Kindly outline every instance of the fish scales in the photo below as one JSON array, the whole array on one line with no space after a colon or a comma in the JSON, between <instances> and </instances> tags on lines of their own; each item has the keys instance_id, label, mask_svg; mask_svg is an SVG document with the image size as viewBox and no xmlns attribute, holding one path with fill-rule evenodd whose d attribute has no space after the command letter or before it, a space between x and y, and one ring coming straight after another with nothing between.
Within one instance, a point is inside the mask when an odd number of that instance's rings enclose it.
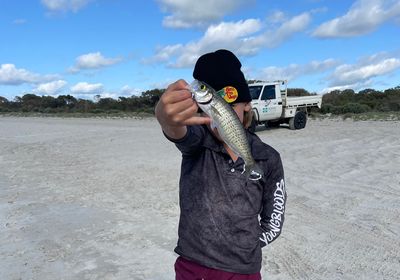
<instances>
[{"instance_id":1,"label":"fish scales","mask_svg":"<svg viewBox=\"0 0 400 280\"><path fill-rule=\"evenodd\" d=\"M223 140L233 152L244 160L243 173L246 172L247 177L251 180L258 180L262 178L263 172L257 165L252 157L250 148L243 125L233 108L211 87L201 81L195 80L190 84L188 88L192 93L199 107L213 120L211 125L216 127L219 134ZM246 171L246 166L250 168Z\"/></svg>"},{"instance_id":2,"label":"fish scales","mask_svg":"<svg viewBox=\"0 0 400 280\"><path fill-rule=\"evenodd\" d=\"M218 132L221 134L222 138L226 140L226 144L239 156L250 166L254 161L252 157L243 126L236 114L232 109L229 104L225 101L219 95L215 95L210 105L213 109L211 111L211 118L216 121Z\"/></svg>"}]
</instances>

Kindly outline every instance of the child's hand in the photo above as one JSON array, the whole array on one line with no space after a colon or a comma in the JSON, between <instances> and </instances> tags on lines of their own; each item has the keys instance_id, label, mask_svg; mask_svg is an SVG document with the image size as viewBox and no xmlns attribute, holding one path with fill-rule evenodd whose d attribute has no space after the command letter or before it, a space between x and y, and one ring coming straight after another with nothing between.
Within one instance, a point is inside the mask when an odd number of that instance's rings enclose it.
<instances>
[{"instance_id":1,"label":"child's hand","mask_svg":"<svg viewBox=\"0 0 400 280\"><path fill-rule=\"evenodd\" d=\"M168 134L168 129L175 128L184 127L186 133L186 125L198 125L211 123L209 117L202 117L197 115L198 107L187 87L189 85L183 80L179 80L174 83L169 85L167 89L161 97L155 109L155 114L164 131Z\"/></svg>"}]
</instances>

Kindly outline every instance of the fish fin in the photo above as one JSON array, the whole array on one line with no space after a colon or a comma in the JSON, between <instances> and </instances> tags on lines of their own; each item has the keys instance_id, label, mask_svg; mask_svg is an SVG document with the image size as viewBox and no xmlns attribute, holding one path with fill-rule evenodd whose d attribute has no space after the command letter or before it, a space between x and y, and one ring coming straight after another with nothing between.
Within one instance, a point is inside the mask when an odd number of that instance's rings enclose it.
<instances>
[{"instance_id":1,"label":"fish fin","mask_svg":"<svg viewBox=\"0 0 400 280\"><path fill-rule=\"evenodd\" d=\"M249 165L247 169L245 164L243 168L242 175L244 172L247 178L248 179L254 181L260 180L263 176L263 172L262 169L256 164L252 164L254 165Z\"/></svg>"}]
</instances>

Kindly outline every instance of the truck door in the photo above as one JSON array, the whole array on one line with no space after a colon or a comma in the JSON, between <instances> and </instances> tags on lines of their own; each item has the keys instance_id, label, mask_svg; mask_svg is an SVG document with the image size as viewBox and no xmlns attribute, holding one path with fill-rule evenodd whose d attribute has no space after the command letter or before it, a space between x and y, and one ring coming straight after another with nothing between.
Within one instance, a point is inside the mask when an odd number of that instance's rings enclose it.
<instances>
[{"instance_id":1,"label":"truck door","mask_svg":"<svg viewBox=\"0 0 400 280\"><path fill-rule=\"evenodd\" d=\"M259 101L259 105L260 111L259 109L260 119L263 120L271 120L278 119L281 117L282 109L282 102L281 97L278 86L274 84L270 85L265 85L262 91L260 100Z\"/></svg>"}]
</instances>

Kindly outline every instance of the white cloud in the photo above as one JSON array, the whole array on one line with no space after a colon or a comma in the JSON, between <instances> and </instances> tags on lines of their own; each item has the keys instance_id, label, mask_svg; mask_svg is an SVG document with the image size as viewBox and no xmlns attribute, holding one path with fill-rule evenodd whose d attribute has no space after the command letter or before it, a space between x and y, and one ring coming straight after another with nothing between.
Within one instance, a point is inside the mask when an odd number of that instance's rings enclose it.
<instances>
[{"instance_id":1,"label":"white cloud","mask_svg":"<svg viewBox=\"0 0 400 280\"><path fill-rule=\"evenodd\" d=\"M122 61L122 59L120 58L106 58L99 52L93 52L95 53L90 53L82 55L76 58L76 60L75 65L68 70L69 72L74 73L78 72L82 70L91 69L97 69L113 65L118 63Z\"/></svg>"},{"instance_id":2,"label":"white cloud","mask_svg":"<svg viewBox=\"0 0 400 280\"><path fill-rule=\"evenodd\" d=\"M110 98L118 100L120 96L121 97L130 97L134 95L139 96L142 92L141 90L132 88L128 86L125 86L118 90L109 90L104 88L102 84L90 84L83 82L84 83L79 83L72 87L71 88L71 94L77 98L91 99L97 102L101 99L106 98Z\"/></svg>"},{"instance_id":3,"label":"white cloud","mask_svg":"<svg viewBox=\"0 0 400 280\"><path fill-rule=\"evenodd\" d=\"M190 0L158 0L162 10L166 13L171 13L171 15L166 16L163 20L163 26L171 28L187 28L195 26L204 26L221 19L226 15L245 5L249 5L255 1L235 0L221 0L217 1L211 0L194 1Z\"/></svg>"},{"instance_id":4,"label":"white cloud","mask_svg":"<svg viewBox=\"0 0 400 280\"><path fill-rule=\"evenodd\" d=\"M94 0L41 0L42 4L49 10L52 12L62 12L71 11L76 12L78 11L84 7L89 3L93 1Z\"/></svg>"},{"instance_id":5,"label":"white cloud","mask_svg":"<svg viewBox=\"0 0 400 280\"><path fill-rule=\"evenodd\" d=\"M311 21L311 17L309 13L303 13L288 20L283 22L281 26L275 30L268 31L261 36L259 40L265 43L269 48L273 48L278 46L293 35L304 30L308 26Z\"/></svg>"},{"instance_id":6,"label":"white cloud","mask_svg":"<svg viewBox=\"0 0 400 280\"><path fill-rule=\"evenodd\" d=\"M155 55L149 59L143 59L142 62L146 64L148 63L152 63L165 62L169 61L171 57L175 56L182 52L183 48L184 50L184 45L180 44L175 44L177 45L170 45L163 47L159 47L157 51L156 55Z\"/></svg>"},{"instance_id":7,"label":"white cloud","mask_svg":"<svg viewBox=\"0 0 400 280\"><path fill-rule=\"evenodd\" d=\"M142 92L142 90L135 88L133 88L127 85L126 85L122 87L119 93L121 97L122 96L133 96L131 95L139 96Z\"/></svg>"},{"instance_id":8,"label":"white cloud","mask_svg":"<svg viewBox=\"0 0 400 280\"><path fill-rule=\"evenodd\" d=\"M333 86L324 88L320 91L322 94L329 93L329 92L337 90L342 91L347 89L351 89L355 91L355 92L368 88L372 88L377 85L381 83L379 82L374 81L371 79L367 79L369 80L360 81L355 83L342 85L337 86Z\"/></svg>"},{"instance_id":9,"label":"white cloud","mask_svg":"<svg viewBox=\"0 0 400 280\"><path fill-rule=\"evenodd\" d=\"M54 95L59 93L67 84L68 83L64 80L58 80L52 82L40 84L38 86L34 91L35 92L48 95Z\"/></svg>"},{"instance_id":10,"label":"white cloud","mask_svg":"<svg viewBox=\"0 0 400 280\"><path fill-rule=\"evenodd\" d=\"M117 100L119 96L119 94L114 92L103 92L100 94L93 95L91 96L96 102L96 99L105 98L110 98L115 99ZM101 98L97 98L96 95L99 95L100 97ZM86 96L88 96L87 94Z\"/></svg>"},{"instance_id":11,"label":"white cloud","mask_svg":"<svg viewBox=\"0 0 400 280\"><path fill-rule=\"evenodd\" d=\"M322 61L312 61L304 65L292 64L286 67L280 67L270 66L260 70L261 74L257 75L254 79L265 80L287 80L291 81L297 78L302 76L314 74L321 73L334 67L339 63L333 59L327 59Z\"/></svg>"},{"instance_id":12,"label":"white cloud","mask_svg":"<svg viewBox=\"0 0 400 280\"><path fill-rule=\"evenodd\" d=\"M159 62L166 62L170 60L174 57L177 57L175 63L169 63L170 67L180 68L193 66L193 65L200 54L214 50L217 48L224 48L232 50L238 50L247 36L256 32L260 29L261 23L255 19L248 19L244 21L232 22L223 22L217 25L211 25L200 40L196 42L191 42L185 45L179 44L173 45L169 45L159 49L156 54L156 55L145 61L150 63ZM239 55L244 53L239 51Z\"/></svg>"},{"instance_id":13,"label":"white cloud","mask_svg":"<svg viewBox=\"0 0 400 280\"><path fill-rule=\"evenodd\" d=\"M368 58L363 60L362 60L355 64L351 65L345 64L338 66L329 78L330 86L339 86L356 84L363 83L375 77L389 74L400 68L400 59L395 57L383 58L379 56L372 56Z\"/></svg>"},{"instance_id":14,"label":"white cloud","mask_svg":"<svg viewBox=\"0 0 400 280\"><path fill-rule=\"evenodd\" d=\"M267 22L274 24L283 22L288 19L287 18L284 12L277 10L275 11L273 11L267 18Z\"/></svg>"},{"instance_id":15,"label":"white cloud","mask_svg":"<svg viewBox=\"0 0 400 280\"><path fill-rule=\"evenodd\" d=\"M2 64L0 68L0 84L7 85L20 85L26 83L31 84L35 84L52 81L57 79L60 77L57 75L42 75L28 71L28 70L21 68L20 69L16 68L14 64Z\"/></svg>"},{"instance_id":16,"label":"white cloud","mask_svg":"<svg viewBox=\"0 0 400 280\"><path fill-rule=\"evenodd\" d=\"M155 82L149 84L149 89L164 89L168 88L169 85L177 81L178 78L169 78L171 77Z\"/></svg>"},{"instance_id":17,"label":"white cloud","mask_svg":"<svg viewBox=\"0 0 400 280\"><path fill-rule=\"evenodd\" d=\"M363 35L372 32L380 25L387 21L400 16L400 2L391 0L357 0L352 6L346 14L342 16L329 21L322 24L313 32L313 36L323 38L348 37Z\"/></svg>"},{"instance_id":18,"label":"white cloud","mask_svg":"<svg viewBox=\"0 0 400 280\"><path fill-rule=\"evenodd\" d=\"M366 86L359 84L347 84L349 85L336 86L328 87L321 90L322 95L323 94L338 90L338 91L342 91L347 89L351 89L356 90L360 88L365 88Z\"/></svg>"},{"instance_id":19,"label":"white cloud","mask_svg":"<svg viewBox=\"0 0 400 280\"><path fill-rule=\"evenodd\" d=\"M285 16L280 19L278 24L271 24L267 22L267 28L259 35L247 38L243 41L240 47L239 51L244 55L252 55L258 53L261 49L266 48L273 48L277 47L294 35L306 29L312 19L310 13L303 13L288 19Z\"/></svg>"},{"instance_id":20,"label":"white cloud","mask_svg":"<svg viewBox=\"0 0 400 280\"><path fill-rule=\"evenodd\" d=\"M216 25L211 25L206 31L203 37L198 40L184 44L169 45L157 50L156 54L151 58L144 62L169 62L169 66L179 68L192 67L197 59L201 54L223 48L228 49L240 56L242 55L247 56L256 54L263 48L272 48L277 46L289 38L294 34L303 30L307 27L311 19L310 13L304 13L282 22L278 25L262 31L264 24L258 19L252 19L242 20L235 22L222 22ZM174 63L169 61L175 59Z\"/></svg>"},{"instance_id":21,"label":"white cloud","mask_svg":"<svg viewBox=\"0 0 400 280\"><path fill-rule=\"evenodd\" d=\"M101 83L91 84L90 84L86 82L80 82L70 88L71 92L74 94L98 94L103 92L103 86Z\"/></svg>"},{"instance_id":22,"label":"white cloud","mask_svg":"<svg viewBox=\"0 0 400 280\"><path fill-rule=\"evenodd\" d=\"M396 57L391 56L387 53L380 53L359 59L355 64L346 64L338 65L332 73L325 78L329 85L321 91L324 93L336 90L352 89L356 91L369 87L372 87L378 83L379 83L379 78L391 74L400 69L400 59Z\"/></svg>"},{"instance_id":23,"label":"white cloud","mask_svg":"<svg viewBox=\"0 0 400 280\"><path fill-rule=\"evenodd\" d=\"M248 79L269 80L278 80L285 79L292 81L298 78L307 75L322 74L326 75L323 79L327 86L321 91L324 93L336 90L352 89L357 91L368 87L372 87L377 84L379 78L391 74L400 69L400 59L388 53L381 52L367 57L360 58L355 64L339 64L339 61L334 59L328 59L321 61L312 61L303 65L294 64L284 67L279 67L271 66L257 71L253 70L247 75ZM251 73L257 73L261 73L252 77Z\"/></svg>"}]
</instances>

